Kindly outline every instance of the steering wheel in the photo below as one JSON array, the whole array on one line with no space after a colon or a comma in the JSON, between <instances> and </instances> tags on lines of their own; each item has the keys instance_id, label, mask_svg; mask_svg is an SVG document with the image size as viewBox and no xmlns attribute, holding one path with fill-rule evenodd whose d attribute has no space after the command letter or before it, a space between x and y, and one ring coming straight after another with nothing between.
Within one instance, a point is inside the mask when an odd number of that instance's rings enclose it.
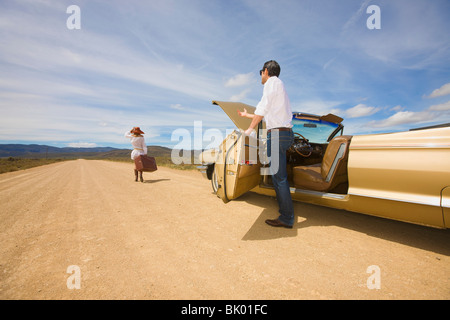
<instances>
[{"instance_id":1,"label":"steering wheel","mask_svg":"<svg viewBox=\"0 0 450 320\"><path fill-rule=\"evenodd\" d=\"M310 144L308 139L307 139L302 135L300 133L294 132L294 143L291 145L290 150L294 152L295 152L303 157L307 157L311 156L312 152L312 148Z\"/></svg>"}]
</instances>

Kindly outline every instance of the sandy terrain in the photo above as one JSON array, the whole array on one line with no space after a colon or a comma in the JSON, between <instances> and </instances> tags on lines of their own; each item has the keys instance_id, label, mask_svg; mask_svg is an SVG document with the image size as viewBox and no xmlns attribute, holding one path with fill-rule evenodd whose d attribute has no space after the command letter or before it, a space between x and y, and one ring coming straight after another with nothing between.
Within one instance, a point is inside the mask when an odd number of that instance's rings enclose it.
<instances>
[{"instance_id":1,"label":"sandy terrain","mask_svg":"<svg viewBox=\"0 0 450 320\"><path fill-rule=\"evenodd\" d=\"M226 205L211 192L210 183L197 172L160 168L156 173L144 173L145 183L134 183L133 164L100 161L74 160L0 175L0 299L450 299L450 230L439 230L295 202L296 222L292 230L272 228L263 223L265 219L277 217L277 205L273 198L250 193ZM366 272L374 264L380 271ZM78 277L80 289L74 287ZM380 284L380 289L368 288Z\"/></svg>"}]
</instances>

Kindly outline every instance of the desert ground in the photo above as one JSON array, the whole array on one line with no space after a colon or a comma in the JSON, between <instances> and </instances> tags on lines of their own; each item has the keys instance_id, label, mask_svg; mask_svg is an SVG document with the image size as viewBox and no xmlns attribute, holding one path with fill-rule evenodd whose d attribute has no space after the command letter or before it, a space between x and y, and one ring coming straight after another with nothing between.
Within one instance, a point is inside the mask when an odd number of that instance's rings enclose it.
<instances>
[{"instance_id":1,"label":"desert ground","mask_svg":"<svg viewBox=\"0 0 450 320\"><path fill-rule=\"evenodd\" d=\"M435 299L446 300L450 298L450 230L441 230L295 202L296 221L293 229L275 228L266 225L263 220L278 217L276 199L250 192L226 205L211 192L210 181L203 178L199 172L178 170L161 167L154 173L144 173L144 183L134 181L133 164L107 161L73 160L0 175L0 299L196 299L256 299L273 300L322 299Z\"/></svg>"}]
</instances>

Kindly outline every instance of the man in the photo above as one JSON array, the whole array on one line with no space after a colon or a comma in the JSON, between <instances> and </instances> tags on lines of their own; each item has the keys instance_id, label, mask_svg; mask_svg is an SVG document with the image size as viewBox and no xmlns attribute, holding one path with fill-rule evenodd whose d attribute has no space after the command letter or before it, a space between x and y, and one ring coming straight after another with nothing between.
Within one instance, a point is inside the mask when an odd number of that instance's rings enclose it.
<instances>
[{"instance_id":1,"label":"man","mask_svg":"<svg viewBox=\"0 0 450 320\"><path fill-rule=\"evenodd\" d=\"M245 108L243 113L239 111L239 115L245 117L253 119L245 134L249 136L263 118L266 122L267 136L267 145L268 155L271 160L271 173L279 207L280 216L273 220L269 219L265 221L269 226L278 227L292 228L294 221L294 214L293 205L290 193L286 164L286 152L293 142L292 121L292 113L288 96L285 90L283 82L278 78L280 71L280 66L276 61L271 60L266 62L260 72L261 78L261 82L264 86L263 95L257 106L254 114L249 114Z\"/></svg>"}]
</instances>

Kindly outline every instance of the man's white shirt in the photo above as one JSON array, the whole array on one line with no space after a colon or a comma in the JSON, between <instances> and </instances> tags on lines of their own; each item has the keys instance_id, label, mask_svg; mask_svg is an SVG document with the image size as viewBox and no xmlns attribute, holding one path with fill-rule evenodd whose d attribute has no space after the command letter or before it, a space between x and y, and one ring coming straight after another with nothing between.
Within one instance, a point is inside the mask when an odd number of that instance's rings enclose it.
<instances>
[{"instance_id":1,"label":"man's white shirt","mask_svg":"<svg viewBox=\"0 0 450 320\"><path fill-rule=\"evenodd\" d=\"M289 99L282 81L277 76L272 76L264 83L263 95L254 112L255 115L263 116L266 123L266 129L270 129L282 127L292 128L292 113Z\"/></svg>"}]
</instances>

